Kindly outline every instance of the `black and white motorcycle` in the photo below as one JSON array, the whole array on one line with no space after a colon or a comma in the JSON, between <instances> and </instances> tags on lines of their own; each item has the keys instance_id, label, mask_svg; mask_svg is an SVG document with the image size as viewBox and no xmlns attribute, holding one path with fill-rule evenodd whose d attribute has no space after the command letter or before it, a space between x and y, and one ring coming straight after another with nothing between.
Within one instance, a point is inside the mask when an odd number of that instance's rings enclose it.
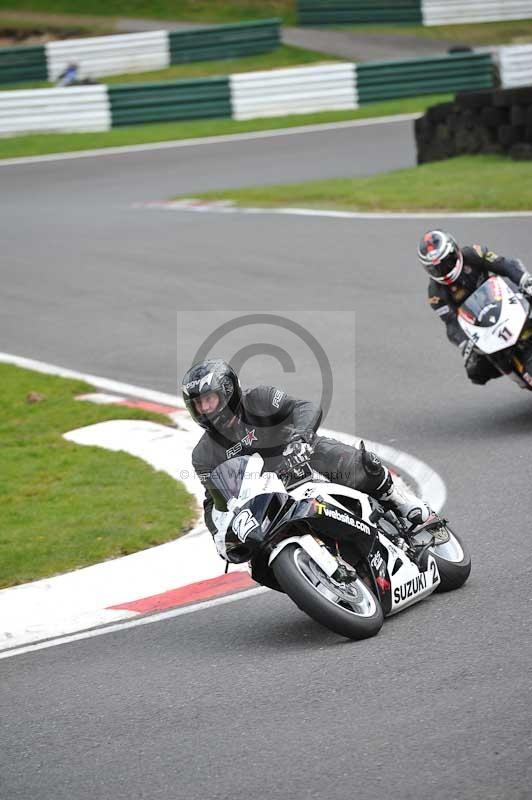
<instances>
[{"instance_id":1,"label":"black and white motorcycle","mask_svg":"<svg viewBox=\"0 0 532 800\"><path fill-rule=\"evenodd\" d=\"M532 328L531 305L529 301L509 279L497 276L491 276L472 294L464 301L458 310L458 321L468 340L464 352L465 360L474 350L489 358L490 362L503 374L507 375L522 388L532 390L532 378L527 369L527 362L532 352Z\"/></svg>"},{"instance_id":2,"label":"black and white motorcycle","mask_svg":"<svg viewBox=\"0 0 532 800\"><path fill-rule=\"evenodd\" d=\"M215 502L213 520L217 527L216 541L219 551L233 562L249 562L252 576L258 583L286 593L302 611L334 632L352 639L362 639L378 634L385 617L396 613L438 591L457 589L467 580L471 568L470 557L465 547L444 520L435 515L411 536L403 523L392 511L386 511L372 498L361 492L328 481L306 464L284 476L264 471L264 462L259 454L230 459L213 470L208 485Z\"/></svg>"}]
</instances>

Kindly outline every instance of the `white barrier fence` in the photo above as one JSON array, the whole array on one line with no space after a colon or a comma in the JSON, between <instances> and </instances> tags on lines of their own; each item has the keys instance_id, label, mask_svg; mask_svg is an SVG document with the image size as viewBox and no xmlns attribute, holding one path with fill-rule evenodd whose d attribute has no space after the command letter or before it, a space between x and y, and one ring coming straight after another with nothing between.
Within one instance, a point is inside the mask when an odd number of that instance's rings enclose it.
<instances>
[{"instance_id":1,"label":"white barrier fence","mask_svg":"<svg viewBox=\"0 0 532 800\"><path fill-rule=\"evenodd\" d=\"M281 116L287 114L310 113L328 110L354 109L358 107L355 64L339 63L316 66L246 73L230 75L233 118L240 120L262 117Z\"/></svg>"},{"instance_id":2,"label":"white barrier fence","mask_svg":"<svg viewBox=\"0 0 532 800\"><path fill-rule=\"evenodd\" d=\"M49 79L55 81L69 63L74 62L79 65L79 77L83 78L125 73L146 71L167 68L170 62L169 38L166 31L154 31L128 35L118 35L52 42L46 44L46 51Z\"/></svg>"},{"instance_id":3,"label":"white barrier fence","mask_svg":"<svg viewBox=\"0 0 532 800\"><path fill-rule=\"evenodd\" d=\"M106 86L94 86L0 92L0 135L12 135L29 132L90 131L105 131L111 128L111 115Z\"/></svg>"},{"instance_id":4,"label":"white barrier fence","mask_svg":"<svg viewBox=\"0 0 532 800\"><path fill-rule=\"evenodd\" d=\"M242 120L255 118L359 108L359 95L356 64L341 62L305 67L229 75L232 115L233 119ZM35 131L105 131L112 127L111 107L106 84L91 86L0 92L0 135L12 135ZM503 88L532 85L532 45L499 47L498 56Z\"/></svg>"},{"instance_id":5,"label":"white barrier fence","mask_svg":"<svg viewBox=\"0 0 532 800\"><path fill-rule=\"evenodd\" d=\"M532 45L518 45L516 46L507 46L499 48L498 52L498 56L502 88L520 87L518 86L532 85Z\"/></svg>"},{"instance_id":6,"label":"white barrier fence","mask_svg":"<svg viewBox=\"0 0 532 800\"><path fill-rule=\"evenodd\" d=\"M423 24L428 26L433 25L458 24L465 23L512 20L532 18L532 0L422 0Z\"/></svg>"}]
</instances>

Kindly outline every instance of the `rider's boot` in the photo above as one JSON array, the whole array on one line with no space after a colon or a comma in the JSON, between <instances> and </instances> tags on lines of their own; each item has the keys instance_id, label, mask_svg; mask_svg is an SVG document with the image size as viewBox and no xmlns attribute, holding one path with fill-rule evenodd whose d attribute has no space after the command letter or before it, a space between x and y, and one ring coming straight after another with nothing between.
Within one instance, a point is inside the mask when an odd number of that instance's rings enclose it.
<instances>
[{"instance_id":1,"label":"rider's boot","mask_svg":"<svg viewBox=\"0 0 532 800\"><path fill-rule=\"evenodd\" d=\"M386 474L383 481L375 491L375 497L381 502L392 509L398 516L403 518L409 522L412 529L427 522L433 512L427 504L408 490L395 483L389 470L384 467Z\"/></svg>"},{"instance_id":2,"label":"rider's boot","mask_svg":"<svg viewBox=\"0 0 532 800\"><path fill-rule=\"evenodd\" d=\"M395 512L397 516L404 518L414 528L428 521L432 513L430 507L424 502L406 489L401 487L395 483L390 472L382 463L376 454L366 450L365 446L362 441L360 447L362 454L362 464L366 475L376 487L369 492L371 495Z\"/></svg>"}]
</instances>

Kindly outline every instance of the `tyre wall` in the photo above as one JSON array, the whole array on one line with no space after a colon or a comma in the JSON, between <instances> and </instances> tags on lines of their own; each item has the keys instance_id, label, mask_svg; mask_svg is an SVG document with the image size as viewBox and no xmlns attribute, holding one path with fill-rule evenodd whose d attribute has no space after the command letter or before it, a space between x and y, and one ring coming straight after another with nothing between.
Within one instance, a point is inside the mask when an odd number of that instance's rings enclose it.
<instances>
[{"instance_id":1,"label":"tyre wall","mask_svg":"<svg viewBox=\"0 0 532 800\"><path fill-rule=\"evenodd\" d=\"M431 107L423 116L415 121L415 131L418 163L420 164L466 154L506 154L515 159L532 159L532 85L513 89L500 89L458 93L453 101Z\"/></svg>"}]
</instances>

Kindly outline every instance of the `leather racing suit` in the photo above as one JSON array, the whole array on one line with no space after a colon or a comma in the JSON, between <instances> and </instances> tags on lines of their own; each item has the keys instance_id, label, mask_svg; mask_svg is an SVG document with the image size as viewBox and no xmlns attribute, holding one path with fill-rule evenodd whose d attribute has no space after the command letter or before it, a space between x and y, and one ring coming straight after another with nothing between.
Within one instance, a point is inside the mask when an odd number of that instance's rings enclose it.
<instances>
[{"instance_id":1,"label":"leather racing suit","mask_svg":"<svg viewBox=\"0 0 532 800\"><path fill-rule=\"evenodd\" d=\"M520 261L499 256L485 247L475 245L461 248L464 264L460 275L454 283L445 286L430 278L428 292L430 306L445 324L449 340L461 349L469 339L458 324L457 313L458 307L492 274L509 278L517 286L526 270ZM500 377L501 373L489 360L486 356L473 352L469 357L466 367L468 376L473 383L482 385L492 378Z\"/></svg>"},{"instance_id":2,"label":"leather racing suit","mask_svg":"<svg viewBox=\"0 0 532 800\"><path fill-rule=\"evenodd\" d=\"M261 385L243 391L241 411L230 428L224 428L224 436L206 431L194 449L192 455L192 461L195 472L203 483L208 479L212 470L224 461L239 455L249 455L257 452L263 457L266 470L275 471L283 461L282 451L293 438L302 438L313 445L313 453L310 459L311 466L330 480L372 494L382 483L387 471L374 455L330 438L314 435L322 418L322 411L315 403L291 397L276 387ZM205 521L213 537L217 529L212 520L213 501L207 489L204 504Z\"/></svg>"}]
</instances>

